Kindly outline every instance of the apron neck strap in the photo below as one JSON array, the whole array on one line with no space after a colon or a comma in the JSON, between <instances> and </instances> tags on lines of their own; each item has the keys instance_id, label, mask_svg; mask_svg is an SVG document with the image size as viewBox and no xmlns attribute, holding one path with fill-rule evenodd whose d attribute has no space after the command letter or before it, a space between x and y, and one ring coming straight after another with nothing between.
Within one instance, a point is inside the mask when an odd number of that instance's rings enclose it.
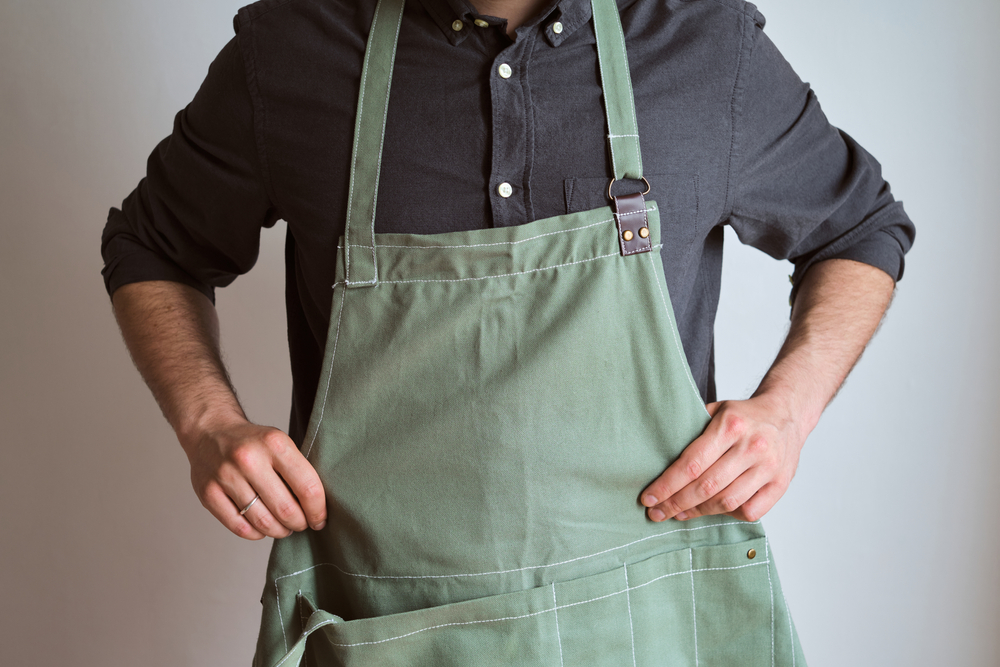
<instances>
[{"instance_id":1,"label":"apron neck strap","mask_svg":"<svg viewBox=\"0 0 1000 667\"><path fill-rule=\"evenodd\" d=\"M354 134L347 213L344 236L345 280L347 288L376 285L378 278L374 224L386 120L394 60L405 0L378 0L367 42L361 78ZM642 165L631 81L620 18L615 0L592 0L593 19L608 131L608 144L614 179L642 179Z\"/></svg>"},{"instance_id":2,"label":"apron neck strap","mask_svg":"<svg viewBox=\"0 0 1000 667\"><path fill-rule=\"evenodd\" d=\"M639 180L643 178L642 163L632 87L623 31L617 6L614 0L592 0L592 10L604 102L608 129L608 143L614 179L629 178Z\"/></svg>"},{"instance_id":3,"label":"apron neck strap","mask_svg":"<svg viewBox=\"0 0 1000 667\"><path fill-rule=\"evenodd\" d=\"M352 155L349 195L344 237L345 251L345 282L347 287L377 284L377 270L374 233L375 217L385 126L396 47L403 13L404 0L378 0L367 43L360 85Z\"/></svg>"}]
</instances>

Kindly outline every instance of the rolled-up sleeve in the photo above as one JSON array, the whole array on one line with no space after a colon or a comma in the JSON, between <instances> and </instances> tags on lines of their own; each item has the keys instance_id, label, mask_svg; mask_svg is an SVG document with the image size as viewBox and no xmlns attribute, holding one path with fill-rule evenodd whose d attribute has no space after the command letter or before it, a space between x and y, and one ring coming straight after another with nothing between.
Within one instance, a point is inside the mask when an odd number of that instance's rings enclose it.
<instances>
[{"instance_id":1,"label":"rolled-up sleeve","mask_svg":"<svg viewBox=\"0 0 1000 667\"><path fill-rule=\"evenodd\" d=\"M733 193L728 221L742 242L757 247L775 258L791 260L794 264L792 298L804 273L816 262L834 258L852 259L877 267L898 281L903 275L904 256L914 241L915 229L900 203L894 200L879 163L850 136L830 125L809 85L802 82L762 30L763 19L757 27L743 94L731 180Z\"/></svg>"},{"instance_id":2,"label":"rolled-up sleeve","mask_svg":"<svg viewBox=\"0 0 1000 667\"><path fill-rule=\"evenodd\" d=\"M214 300L214 288L230 284L237 276L250 270L257 259L261 228L273 225L279 217L264 179L264 158L256 138L254 108L238 39L234 38L220 51L192 102L176 115L172 133L157 146L148 159L146 175L119 208L111 208L102 237L103 275L109 295L124 284L152 280L166 280L188 284Z\"/></svg>"}]
</instances>

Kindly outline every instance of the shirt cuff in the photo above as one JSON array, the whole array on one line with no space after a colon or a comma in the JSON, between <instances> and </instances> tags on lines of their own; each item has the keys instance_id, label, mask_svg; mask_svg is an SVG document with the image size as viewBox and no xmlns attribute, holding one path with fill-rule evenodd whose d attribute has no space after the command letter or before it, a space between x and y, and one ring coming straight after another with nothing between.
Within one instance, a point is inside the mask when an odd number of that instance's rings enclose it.
<instances>
[{"instance_id":1,"label":"shirt cuff","mask_svg":"<svg viewBox=\"0 0 1000 667\"><path fill-rule=\"evenodd\" d=\"M808 269L818 262L830 259L849 259L873 266L885 272L895 281L899 281L903 276L905 264L904 254L911 248L915 235L914 225L904 211L900 202L894 202L851 231L843 237L814 253L795 259L795 269L791 278L793 285L790 296L790 304L794 303L801 281Z\"/></svg>"},{"instance_id":2,"label":"shirt cuff","mask_svg":"<svg viewBox=\"0 0 1000 667\"><path fill-rule=\"evenodd\" d=\"M196 279L176 264L143 245L135 236L115 224L115 217L124 215L120 210L112 209L109 218L109 224L102 243L102 254L105 262L102 273L109 298L120 286L138 282L163 280L185 284L199 291L215 303L214 288Z\"/></svg>"}]
</instances>

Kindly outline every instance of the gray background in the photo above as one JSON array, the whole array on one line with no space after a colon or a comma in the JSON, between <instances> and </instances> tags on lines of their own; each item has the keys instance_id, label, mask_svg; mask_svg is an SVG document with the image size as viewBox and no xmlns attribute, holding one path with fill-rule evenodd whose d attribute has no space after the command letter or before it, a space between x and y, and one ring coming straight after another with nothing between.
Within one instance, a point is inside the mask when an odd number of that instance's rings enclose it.
<instances>
[{"instance_id":1,"label":"gray background","mask_svg":"<svg viewBox=\"0 0 1000 667\"><path fill-rule=\"evenodd\" d=\"M122 0L76 3L47 0L4 0L0 6L0 331L0 639L4 665L248 665L253 651L268 542L246 543L226 532L199 504L189 485L187 461L127 358L100 279L99 236L109 206L118 204L143 174L146 155L170 131L173 114L192 97L214 55L229 37L237 2ZM1000 137L997 129L1000 4L995 0L959 0L945 4L923 0L761 0L770 34L803 78L813 84L828 115L879 158L896 193L918 225L918 239L889 317L861 363L808 442L792 489L766 519L790 603L811 665L995 665L1000 663L997 484L1000 377L996 196L1000 178ZM265 233L256 270L219 294L225 351L247 411L255 421L285 426L290 385L285 349L281 256L283 225ZM720 396L747 396L775 353L787 323L787 266L740 246L729 236L718 335Z\"/></svg>"}]
</instances>

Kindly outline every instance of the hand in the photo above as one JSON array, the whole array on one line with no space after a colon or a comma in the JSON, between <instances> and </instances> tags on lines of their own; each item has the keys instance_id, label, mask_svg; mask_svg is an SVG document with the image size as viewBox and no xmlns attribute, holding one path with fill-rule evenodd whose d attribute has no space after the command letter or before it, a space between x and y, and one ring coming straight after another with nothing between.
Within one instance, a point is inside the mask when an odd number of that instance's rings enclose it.
<instances>
[{"instance_id":1,"label":"hand","mask_svg":"<svg viewBox=\"0 0 1000 667\"><path fill-rule=\"evenodd\" d=\"M800 452L810 429L800 427L785 403L766 393L743 401L728 401L712 403L706 406L712 419L702 435L693 441L664 473L643 491L641 498L650 519L657 522L673 518L683 520L699 516L724 514L746 521L755 521L769 511L786 490L796 470Z\"/></svg>"},{"instance_id":2,"label":"hand","mask_svg":"<svg viewBox=\"0 0 1000 667\"><path fill-rule=\"evenodd\" d=\"M227 528L241 538L255 540L268 536L281 538L310 527L318 531L326 525L325 493L318 474L289 437L278 429L254 424L242 418L234 418L212 425L191 442L182 443L191 464L191 479L196 493L204 506ZM260 497L244 515L239 514L259 493Z\"/></svg>"}]
</instances>

